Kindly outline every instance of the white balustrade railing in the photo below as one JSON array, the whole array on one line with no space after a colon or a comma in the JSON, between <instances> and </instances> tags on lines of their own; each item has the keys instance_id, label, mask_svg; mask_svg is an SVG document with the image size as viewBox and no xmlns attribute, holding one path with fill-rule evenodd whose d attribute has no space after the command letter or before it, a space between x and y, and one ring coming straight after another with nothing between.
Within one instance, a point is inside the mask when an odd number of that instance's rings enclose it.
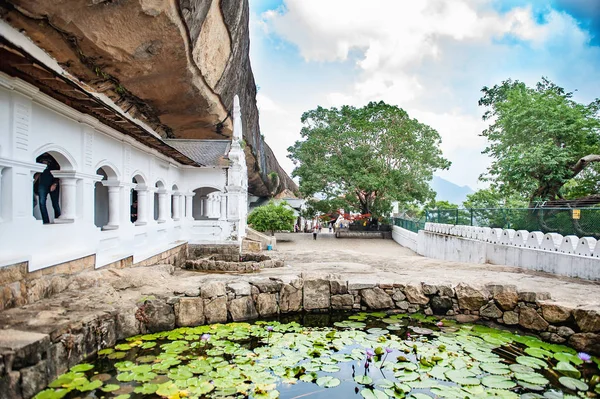
<instances>
[{"instance_id":1,"label":"white balustrade railing","mask_svg":"<svg viewBox=\"0 0 600 399\"><path fill-rule=\"evenodd\" d=\"M454 236L482 241L494 244L513 246L583 256L600 258L600 245L596 239L592 237L578 237L574 235L563 236L557 233L549 233L545 234L538 231L530 232L526 230L520 230L470 226L427 222L424 228L425 232Z\"/></svg>"}]
</instances>

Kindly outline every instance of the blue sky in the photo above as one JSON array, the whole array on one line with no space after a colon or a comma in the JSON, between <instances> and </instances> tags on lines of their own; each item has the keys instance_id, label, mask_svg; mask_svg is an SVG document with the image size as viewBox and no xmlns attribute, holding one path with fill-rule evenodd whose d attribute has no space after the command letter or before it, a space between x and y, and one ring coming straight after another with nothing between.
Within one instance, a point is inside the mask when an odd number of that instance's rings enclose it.
<instances>
[{"instance_id":1,"label":"blue sky","mask_svg":"<svg viewBox=\"0 0 600 399\"><path fill-rule=\"evenodd\" d=\"M436 128L442 136L442 150L452 164L450 169L436 174L457 184L481 188L478 177L491 162L481 152L487 143L478 134L487 126L481 120L482 109L477 106L481 88L499 83L506 78L518 79L534 85L543 75L576 94L578 101L589 102L600 95L600 0L563 0L541 1L506 0L372 0L368 2L355 0L250 0L251 18L251 60L257 84L261 131L286 171L291 174L293 166L287 156L287 147L299 139L301 113L320 105L326 107L347 104L361 106L370 101L382 100L402 107L413 117Z\"/></svg>"}]
</instances>

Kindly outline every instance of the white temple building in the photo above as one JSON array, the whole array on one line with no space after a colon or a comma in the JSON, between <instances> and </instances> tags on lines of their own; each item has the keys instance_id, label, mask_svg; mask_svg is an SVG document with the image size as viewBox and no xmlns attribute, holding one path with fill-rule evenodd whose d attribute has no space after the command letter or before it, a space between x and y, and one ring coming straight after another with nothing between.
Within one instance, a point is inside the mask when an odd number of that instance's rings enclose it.
<instances>
[{"instance_id":1,"label":"white temple building","mask_svg":"<svg viewBox=\"0 0 600 399\"><path fill-rule=\"evenodd\" d=\"M107 97L89 90L28 39L5 23L0 22L0 33L3 38L2 69L0 73L0 267L26 262L30 272L95 254L96 268L130 257L136 263L185 243L240 243L246 230L248 178L243 146L240 106L238 98L233 101L233 140L165 140L148 126L124 112ZM47 167L40 159L49 159L54 163L53 178L57 179L60 216L55 217L51 196L47 195L48 224L43 223L39 195L34 194L34 183ZM48 88L24 80L25 73L39 81L57 85L63 93L70 92L70 100L60 101L61 96L48 96ZM19 64L20 57L27 61Z\"/></svg>"}]
</instances>

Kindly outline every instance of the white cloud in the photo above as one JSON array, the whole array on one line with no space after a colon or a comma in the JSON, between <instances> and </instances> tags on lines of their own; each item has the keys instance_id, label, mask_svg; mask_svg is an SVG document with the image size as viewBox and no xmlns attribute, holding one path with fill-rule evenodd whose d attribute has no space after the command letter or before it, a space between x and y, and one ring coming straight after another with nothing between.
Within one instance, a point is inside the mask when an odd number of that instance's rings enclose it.
<instances>
[{"instance_id":1,"label":"white cloud","mask_svg":"<svg viewBox=\"0 0 600 399\"><path fill-rule=\"evenodd\" d=\"M552 60L547 49L559 42L573 60L578 60L587 49L589 37L569 15L548 9L544 23L538 23L530 7L515 8L505 13L496 12L488 0L421 0L415 1L365 0L285 0L285 6L262 14L259 19L262 32L279 37L295 45L306 64L333 64L351 61L356 63L356 70L347 77L347 83L335 90L315 93L315 97L325 101L324 106L354 105L361 106L368 102L381 100L401 106L413 117L436 128L441 134L444 153L453 163L451 170L440 175L460 185L483 186L476 180L489 164L489 159L480 153L485 146L485 140L478 136L486 126L480 119L481 110L477 108L478 90L485 85L492 85L510 77L520 79L538 79L543 75L552 75L552 64L520 65L521 59L513 66L516 51L526 52L530 49ZM299 109L299 99L292 101L281 95L270 94L274 101L261 100L261 128L275 149L278 141L289 144L298 139L300 113L310 108ZM293 137L280 137L284 130L292 133Z\"/></svg>"}]
</instances>

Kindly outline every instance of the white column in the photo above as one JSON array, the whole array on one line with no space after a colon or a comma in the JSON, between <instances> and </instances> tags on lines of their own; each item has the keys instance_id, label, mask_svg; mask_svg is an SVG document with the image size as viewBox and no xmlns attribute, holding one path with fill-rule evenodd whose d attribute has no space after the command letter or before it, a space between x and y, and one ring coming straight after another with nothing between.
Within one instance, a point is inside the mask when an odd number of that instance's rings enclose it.
<instances>
[{"instance_id":1,"label":"white column","mask_svg":"<svg viewBox=\"0 0 600 399\"><path fill-rule=\"evenodd\" d=\"M226 205L227 207L227 196L225 193L221 193L220 196L220 211L219 220L226 220L227 216Z\"/></svg>"},{"instance_id":2,"label":"white column","mask_svg":"<svg viewBox=\"0 0 600 399\"><path fill-rule=\"evenodd\" d=\"M77 196L76 194L77 190L77 179L70 177L61 177L60 180L61 212L61 216L55 220L55 223L72 223L76 218Z\"/></svg>"},{"instance_id":3,"label":"white column","mask_svg":"<svg viewBox=\"0 0 600 399\"><path fill-rule=\"evenodd\" d=\"M189 192L185 194L185 205L186 219L191 220L193 220L193 196L196 194L192 192Z\"/></svg>"},{"instance_id":4,"label":"white column","mask_svg":"<svg viewBox=\"0 0 600 399\"><path fill-rule=\"evenodd\" d=\"M141 225L146 225L148 220L148 212L147 203L148 191L146 187L142 188L136 189L137 194L138 208L138 215L137 219L135 223L136 226Z\"/></svg>"},{"instance_id":5,"label":"white column","mask_svg":"<svg viewBox=\"0 0 600 399\"><path fill-rule=\"evenodd\" d=\"M109 214L108 221L107 225L102 227L103 230L113 230L118 229L119 225L120 215L120 200L121 186L114 184L110 185L111 182L103 182L104 185L108 186L108 206Z\"/></svg>"},{"instance_id":6,"label":"white column","mask_svg":"<svg viewBox=\"0 0 600 399\"><path fill-rule=\"evenodd\" d=\"M160 223L165 223L166 221L166 206L167 194L165 190L162 190L158 191L158 217L157 222Z\"/></svg>"},{"instance_id":7,"label":"white column","mask_svg":"<svg viewBox=\"0 0 600 399\"><path fill-rule=\"evenodd\" d=\"M174 193L172 198L173 216L173 220L177 222L180 218L180 194L178 193Z\"/></svg>"}]
</instances>

